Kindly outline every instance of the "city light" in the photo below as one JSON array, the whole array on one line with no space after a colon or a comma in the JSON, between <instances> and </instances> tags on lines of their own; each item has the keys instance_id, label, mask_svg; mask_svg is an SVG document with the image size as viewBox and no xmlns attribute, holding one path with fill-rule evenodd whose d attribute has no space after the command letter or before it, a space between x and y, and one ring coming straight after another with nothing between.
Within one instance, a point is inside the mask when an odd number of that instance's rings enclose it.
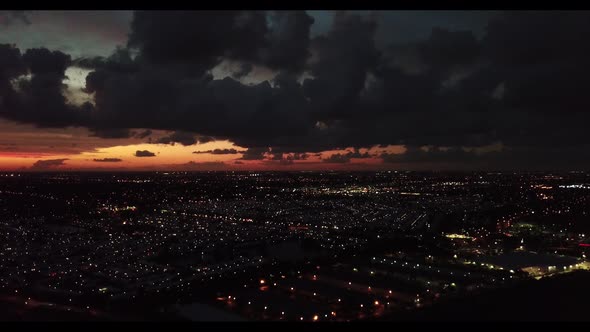
<instances>
[{"instance_id":1,"label":"city light","mask_svg":"<svg viewBox=\"0 0 590 332\"><path fill-rule=\"evenodd\" d=\"M39 287L65 295L54 300L54 305L99 317L110 310L111 303L132 303L146 296L162 303L172 315L187 317L192 300L247 320L318 320L322 315L332 321L364 320L374 317L388 318L426 306L448 305L446 300L455 297L467 300L482 290L506 288L547 277L556 278L577 270L590 270L583 244L588 239L568 223L534 224L524 202L520 214L513 212L487 219L492 228L480 219L480 200L489 189L471 189L476 198L460 191L445 195L456 185L437 185L441 180L414 174L401 179L392 178L382 191L371 184L372 177L358 190L371 199L353 201L337 198L355 191L347 188L348 175L333 175L332 183L324 184L319 176L312 181L299 174L303 182L295 195L274 185L278 180L291 184L289 176L262 174L252 179L252 189L231 178L245 175L186 174L173 181L171 172L165 180L179 189L176 193L160 192L143 184L162 182L153 174L92 176L93 181L134 181L125 192L126 201L115 203L117 195L90 184L89 195L96 198L85 201L85 207L96 203L95 215L72 217L71 226L43 225L43 218L5 216L0 226L4 251L0 258L0 290L12 293L20 305L35 307L40 303L19 293L34 294ZM322 278L317 274L318 266L309 258L297 261L278 259L285 244L306 251L299 237L306 238L323 253ZM376 237L375 232L393 239L411 239L412 245L396 248L375 248L366 254ZM455 233L442 233L432 221L449 213L458 213L469 221L451 225ZM260 195L266 197L282 197L287 203L268 204L252 219L253 196ZM425 191L420 196L410 195L400 198L392 188L408 185L408 192ZM222 199L226 187L240 186L232 200ZM556 211L565 211L567 204L556 194L547 204L561 204ZM539 251L518 250L520 242L531 242ZM195 182L210 196L193 194ZM434 256L435 248L446 248L451 254ZM139 201L152 198L153 212ZM65 202L72 204L77 198L65 193ZM379 203L383 197L391 204L386 208ZM502 191L511 184L503 183L495 189ZM35 195L29 205L41 204ZM137 206L136 210L123 210L124 206ZM79 177L62 183L79 183ZM6 195L0 184L0 200ZM27 184L35 189L37 179ZM548 208L537 210L549 216ZM307 310L325 310L311 315ZM54 196L61 194L56 184ZM504 234L509 231L513 234L512 239ZM479 241L468 241L472 236Z\"/></svg>"}]
</instances>

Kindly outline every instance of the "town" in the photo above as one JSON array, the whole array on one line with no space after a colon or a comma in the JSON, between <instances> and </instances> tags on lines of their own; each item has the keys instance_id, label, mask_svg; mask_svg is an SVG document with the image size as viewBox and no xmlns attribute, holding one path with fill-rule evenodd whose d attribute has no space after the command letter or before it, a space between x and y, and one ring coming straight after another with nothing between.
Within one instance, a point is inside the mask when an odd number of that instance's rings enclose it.
<instances>
[{"instance_id":1,"label":"town","mask_svg":"<svg viewBox=\"0 0 590 332\"><path fill-rule=\"evenodd\" d=\"M371 172L316 172L145 172L111 173L104 172L0 173L0 306L12 308L5 314L14 319L41 318L115 320L224 320L346 321L383 319L433 305L447 298L466 298L490 289L498 289L590 268L590 225L584 222L590 214L590 174L579 172L419 172L393 171Z\"/></svg>"}]
</instances>

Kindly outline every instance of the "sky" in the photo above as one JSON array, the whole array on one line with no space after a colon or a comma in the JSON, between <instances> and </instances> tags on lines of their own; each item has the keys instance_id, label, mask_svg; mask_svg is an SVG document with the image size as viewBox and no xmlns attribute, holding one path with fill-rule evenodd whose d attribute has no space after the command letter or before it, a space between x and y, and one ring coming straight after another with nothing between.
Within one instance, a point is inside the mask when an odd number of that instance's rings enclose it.
<instances>
[{"instance_id":1,"label":"sky","mask_svg":"<svg viewBox=\"0 0 590 332\"><path fill-rule=\"evenodd\" d=\"M590 33L590 13L557 11L396 11L0 11L0 171L147 170L590 170L590 135L585 134L589 122L590 46L585 37Z\"/></svg>"}]
</instances>

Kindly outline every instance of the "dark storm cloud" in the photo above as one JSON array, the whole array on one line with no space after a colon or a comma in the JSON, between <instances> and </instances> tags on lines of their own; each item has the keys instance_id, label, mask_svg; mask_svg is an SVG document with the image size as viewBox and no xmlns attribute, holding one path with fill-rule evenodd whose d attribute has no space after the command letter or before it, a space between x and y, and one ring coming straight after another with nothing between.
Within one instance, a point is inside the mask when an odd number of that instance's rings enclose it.
<instances>
[{"instance_id":1,"label":"dark storm cloud","mask_svg":"<svg viewBox=\"0 0 590 332\"><path fill-rule=\"evenodd\" d=\"M350 122L344 121L340 126L350 133L349 137L359 137L369 143L388 142L395 144L453 146L481 146L500 141L510 145L543 146L557 144L581 144L588 141L581 134L583 130L580 124L588 117L582 112L575 112L587 106L587 100L580 89L587 84L588 74L587 45L578 38L580 30L588 31L588 13L566 13L528 12L502 16L490 24L488 31L481 43L467 32L452 32L436 29L429 39L414 44L415 56L424 66L420 71L409 73L406 68L386 64L374 71L375 79L373 86L360 101L363 112ZM537 51L535 55L526 53L530 42ZM525 61L530 56L532 62Z\"/></svg>"},{"instance_id":2,"label":"dark storm cloud","mask_svg":"<svg viewBox=\"0 0 590 332\"><path fill-rule=\"evenodd\" d=\"M306 160L309 156L308 154L304 153L294 153L292 156L294 160Z\"/></svg>"},{"instance_id":3,"label":"dark storm cloud","mask_svg":"<svg viewBox=\"0 0 590 332\"><path fill-rule=\"evenodd\" d=\"M391 154L385 153L381 155L383 161L401 168L420 169L431 169L433 164L439 169L480 170L570 170L587 169L590 158L590 144L577 147L556 148L550 147L512 147L504 148L500 151L481 152L469 151L455 147L446 149L435 147L428 150L416 148L410 148L405 153L397 154Z\"/></svg>"},{"instance_id":4,"label":"dark storm cloud","mask_svg":"<svg viewBox=\"0 0 590 332\"><path fill-rule=\"evenodd\" d=\"M87 77L87 91L94 94L97 107L96 120L102 127L115 123L122 125L195 132L207 136L230 138L236 142L251 145L263 144L280 136L288 136L307 132L313 122L303 114L294 118L295 113L306 109L306 101L295 76L283 75L279 84L274 89L267 81L250 87L229 78L213 82L203 71L215 65L224 57L262 63L272 68L293 72L304 63L308 55L308 35L301 26L311 25L311 19L304 13L297 12L277 13L270 15L271 26L266 27L266 14L259 12L250 13L225 11L221 12L141 12L136 14L133 25L129 45L140 50L139 57L132 63L136 66L134 70L122 70L115 65L123 61L115 59L89 61L86 66L98 68ZM289 49L288 54L279 54L285 47L273 47L278 44L302 44L303 51ZM279 126L265 126L268 121L283 124ZM123 58L124 62L129 62L129 58ZM290 61L287 55L295 57Z\"/></svg>"},{"instance_id":5,"label":"dark storm cloud","mask_svg":"<svg viewBox=\"0 0 590 332\"><path fill-rule=\"evenodd\" d=\"M29 49L23 55L23 60L27 65L32 76L30 80L22 80L19 87L24 97L24 102L18 113L12 115L17 120L38 121L41 126L56 127L64 126L73 121L80 123L82 114L78 113L75 108L67 104L62 92L64 87L62 81L65 77L64 73L71 60L70 56L58 51L50 51L46 49Z\"/></svg>"},{"instance_id":6,"label":"dark storm cloud","mask_svg":"<svg viewBox=\"0 0 590 332\"><path fill-rule=\"evenodd\" d=\"M429 38L423 43L419 45L419 51L424 62L429 65L436 68L450 68L459 65L469 65L478 58L480 50L480 46L477 40L471 31L451 31L440 28L434 28Z\"/></svg>"},{"instance_id":7,"label":"dark storm cloud","mask_svg":"<svg viewBox=\"0 0 590 332\"><path fill-rule=\"evenodd\" d=\"M267 31L264 12L226 11L137 11L134 15L130 37L128 42L129 46L138 48L147 61L160 64L195 63L203 69L210 68L217 64L220 56L227 55L231 57L239 56L248 59L254 58L258 49L264 42L264 36Z\"/></svg>"},{"instance_id":8,"label":"dark storm cloud","mask_svg":"<svg viewBox=\"0 0 590 332\"><path fill-rule=\"evenodd\" d=\"M350 158L347 155L338 153L333 155L332 155L327 158L323 159L323 162L328 163L346 163L350 162Z\"/></svg>"},{"instance_id":9,"label":"dark storm cloud","mask_svg":"<svg viewBox=\"0 0 590 332\"><path fill-rule=\"evenodd\" d=\"M88 111L75 114L86 119L71 119L74 125L89 122L98 134L103 128L107 132L115 125L120 128L138 127L188 131L231 139L240 145L250 146L273 145L294 151L304 151L308 149L330 148L333 144L325 141L326 133L316 133L315 122L309 111L309 102L295 76L285 73L276 77L274 88L267 81L253 86L246 86L229 78L213 82L209 76L194 76L196 72L179 70L189 68L200 58L193 58L193 49L181 49L191 61L174 58L180 54L174 54L172 59L166 60L163 54L151 54L151 40L145 45L139 42L146 32L139 33L129 42L141 50L138 60L131 60L128 50L120 49L108 59L99 59L86 66L97 68L87 78L86 91L94 94L96 109L87 104ZM292 19L280 14L276 27L283 26L279 34L300 35L289 30L300 31L298 20L303 20L301 13L292 13ZM345 33L336 27L336 41L346 50ZM352 23L348 24L347 18L337 20L339 27L358 24L356 16L351 16ZM242 16L240 25L257 19L258 14ZM293 137L301 137L302 146L295 146ZM154 29L144 22L136 29ZM360 73L356 85L363 84L364 74ZM144 16L153 14L138 14L137 21L145 20ZM336 92L339 96L349 90L345 86L344 91ZM329 82L339 78L330 77L325 82ZM162 48L154 52L172 51ZM341 68L336 68L329 73L336 73ZM328 52L332 57L338 54ZM220 52L217 57L225 55ZM168 60L177 62L170 64ZM361 71L356 70L355 75Z\"/></svg>"},{"instance_id":10,"label":"dark storm cloud","mask_svg":"<svg viewBox=\"0 0 590 332\"><path fill-rule=\"evenodd\" d=\"M0 78L3 84L9 83L9 80L24 74L27 72L27 68L22 58L20 50L10 45L0 44ZM5 96L5 90L3 94Z\"/></svg>"},{"instance_id":11,"label":"dark storm cloud","mask_svg":"<svg viewBox=\"0 0 590 332\"><path fill-rule=\"evenodd\" d=\"M261 62L271 68L296 72L301 70L304 66L310 54L309 49L310 39L309 35L311 26L315 20L304 11L275 11L269 13L270 29L268 36L268 47L264 49Z\"/></svg>"},{"instance_id":12,"label":"dark storm cloud","mask_svg":"<svg viewBox=\"0 0 590 332\"><path fill-rule=\"evenodd\" d=\"M204 144L206 143L215 141L215 138L210 136L197 136L197 140L198 144Z\"/></svg>"},{"instance_id":13,"label":"dark storm cloud","mask_svg":"<svg viewBox=\"0 0 590 332\"><path fill-rule=\"evenodd\" d=\"M281 165L286 166L295 164L295 161L304 160L308 159L308 155L304 153L296 153L284 155L283 153L275 153L271 159L270 161L266 161L266 162L271 163L278 161L278 164Z\"/></svg>"},{"instance_id":14,"label":"dark storm cloud","mask_svg":"<svg viewBox=\"0 0 590 332\"><path fill-rule=\"evenodd\" d=\"M148 129L145 130L137 133L133 136L136 138L142 139L147 137L151 135L152 134L152 130Z\"/></svg>"},{"instance_id":15,"label":"dark storm cloud","mask_svg":"<svg viewBox=\"0 0 590 332\"><path fill-rule=\"evenodd\" d=\"M179 143L185 146L193 145L197 143L197 139L195 134L190 133L181 131L176 131L170 135L161 138L156 141L156 143L163 144L170 144L174 145L175 143Z\"/></svg>"},{"instance_id":16,"label":"dark storm cloud","mask_svg":"<svg viewBox=\"0 0 590 332\"><path fill-rule=\"evenodd\" d=\"M305 160L310 156L306 153L292 153L283 158L283 159L292 160Z\"/></svg>"},{"instance_id":17,"label":"dark storm cloud","mask_svg":"<svg viewBox=\"0 0 590 332\"><path fill-rule=\"evenodd\" d=\"M485 33L487 22L493 17L497 16L501 11L488 10L482 11L458 10L396 10L394 11L378 11L376 16L379 24L378 30L376 33L376 42L380 45L386 45L392 42L399 43L411 42L428 38L433 28L442 27L455 31L461 31L468 30L473 31L475 35L479 37Z\"/></svg>"},{"instance_id":18,"label":"dark storm cloud","mask_svg":"<svg viewBox=\"0 0 590 332\"><path fill-rule=\"evenodd\" d=\"M64 72L71 63L71 58L70 56L59 51L53 51L43 48L39 48L37 49L29 49L23 56L23 60L27 65L32 75L49 74L54 74L59 76L59 78L64 78Z\"/></svg>"},{"instance_id":19,"label":"dark storm cloud","mask_svg":"<svg viewBox=\"0 0 590 332\"><path fill-rule=\"evenodd\" d=\"M8 45L0 45L0 105L0 116L9 119L21 122L33 123L43 127L62 127L70 125L80 125L85 123L85 119L88 114L83 112L77 107L68 104L63 94L64 85L62 81L65 77L65 70L71 62L70 56L59 51L52 51L45 49L29 49L23 54L17 49ZM22 77L26 74L31 74L27 77Z\"/></svg>"},{"instance_id":20,"label":"dark storm cloud","mask_svg":"<svg viewBox=\"0 0 590 332\"><path fill-rule=\"evenodd\" d=\"M372 156L367 152L363 153L359 153L361 152L357 150L353 151L350 151L346 153L338 153L331 155L327 158L324 158L322 161L326 163L346 163L350 162L352 158L361 159L369 158Z\"/></svg>"},{"instance_id":21,"label":"dark storm cloud","mask_svg":"<svg viewBox=\"0 0 590 332\"><path fill-rule=\"evenodd\" d=\"M517 12L508 12L501 16L492 19L488 25L487 32L483 39L487 52L495 62L510 65L525 65L543 63L562 60L565 58L582 60L587 54L590 48L585 41L583 34L579 34L590 28L590 22L588 22L588 11L522 11Z\"/></svg>"},{"instance_id":22,"label":"dark storm cloud","mask_svg":"<svg viewBox=\"0 0 590 332\"><path fill-rule=\"evenodd\" d=\"M141 55L146 61L157 64L186 64L197 74L219 63L222 57L262 64L274 69L300 71L308 58L309 32L313 19L303 11L280 11L276 12L252 11L139 11L134 14L128 45L141 51Z\"/></svg>"},{"instance_id":23,"label":"dark storm cloud","mask_svg":"<svg viewBox=\"0 0 590 332\"><path fill-rule=\"evenodd\" d=\"M232 148L230 149L216 149L204 151L195 151L192 153L197 154L212 154L219 155L228 154L232 154L245 153L245 151L240 151Z\"/></svg>"},{"instance_id":24,"label":"dark storm cloud","mask_svg":"<svg viewBox=\"0 0 590 332\"><path fill-rule=\"evenodd\" d=\"M460 162L469 162L477 159L477 155L474 152L466 151L460 148L442 149L438 147L435 147L428 150L415 147L409 147L404 153L398 154L383 153L381 157L385 163L412 163L435 162L451 162L455 163Z\"/></svg>"},{"instance_id":25,"label":"dark storm cloud","mask_svg":"<svg viewBox=\"0 0 590 332\"><path fill-rule=\"evenodd\" d=\"M112 54L107 57L98 56L92 57L84 57L78 58L73 61L73 65L81 68L92 69L102 69L124 73L132 73L139 70L139 64L135 62L129 49L118 46Z\"/></svg>"},{"instance_id":26,"label":"dark storm cloud","mask_svg":"<svg viewBox=\"0 0 590 332\"><path fill-rule=\"evenodd\" d=\"M92 136L103 138L117 139L118 138L128 138L134 136L135 132L134 134L131 130L124 128L103 128L99 129L92 129Z\"/></svg>"},{"instance_id":27,"label":"dark storm cloud","mask_svg":"<svg viewBox=\"0 0 590 332\"><path fill-rule=\"evenodd\" d=\"M122 162L122 159L118 158L103 158L101 159L93 159L94 162L105 162L109 163L118 162Z\"/></svg>"},{"instance_id":28,"label":"dark storm cloud","mask_svg":"<svg viewBox=\"0 0 590 332\"><path fill-rule=\"evenodd\" d=\"M479 147L501 142L506 149L499 154L518 162L518 155L505 151L517 151L523 155L537 156L542 149L564 148L567 153L574 153L590 142L585 128L590 119L587 109L590 105L585 88L590 85L590 45L584 38L590 31L590 14L586 12L513 12L496 15L484 29L469 29L469 24L436 27L414 39L390 39L396 42L383 47L377 42L390 14L365 15L337 12L328 30L311 38L309 32L313 20L304 12L251 12L235 11L213 12L138 12L134 16L127 48L119 48L111 57L76 59L76 65L94 69L86 81L86 91L94 95L95 106L75 107L66 103L61 93L65 67L72 63L64 53L39 50L20 51L5 45L0 48L0 115L14 120L46 126L82 125L100 132L107 129L146 128L174 131L162 143L180 142L187 145L205 142L201 138L227 139L246 148L242 160L263 160L270 153L276 161L296 160L292 153L316 152L354 147L354 151L325 158L325 162L348 162L359 149L376 145L403 144L409 148L405 155L383 156L386 162L445 162L449 159L462 159L468 164L495 155L466 152L463 147ZM269 68L277 75L273 80L247 85L229 77L217 80L208 72L223 60L234 60L241 65L234 78L250 74L254 65ZM31 74L30 79L15 79L27 73ZM301 85L301 72L309 73ZM432 146L430 151L422 151L421 146ZM392 28L391 34L403 34Z\"/></svg>"},{"instance_id":29,"label":"dark storm cloud","mask_svg":"<svg viewBox=\"0 0 590 332\"><path fill-rule=\"evenodd\" d=\"M156 155L156 154L147 150L137 150L134 155L136 157L155 157Z\"/></svg>"},{"instance_id":30,"label":"dark storm cloud","mask_svg":"<svg viewBox=\"0 0 590 332\"><path fill-rule=\"evenodd\" d=\"M483 42L489 56L496 66L504 75L497 79L497 83L504 83L505 92L502 99L508 106L548 112L583 112L590 104L584 93L583 88L590 81L590 47L583 36L590 31L590 22L588 12L543 11L539 12L510 13L491 21Z\"/></svg>"},{"instance_id":31,"label":"dark storm cloud","mask_svg":"<svg viewBox=\"0 0 590 332\"><path fill-rule=\"evenodd\" d=\"M539 11L525 12L508 13L491 21L482 42L485 58L491 63L488 68L475 73L471 82L467 82L461 89L468 90L467 84L472 84L493 93L498 107L488 120L499 138L507 145L522 146L542 146L553 145L562 146L586 144L589 140L580 133L584 130L581 124L590 120L589 113L585 111L590 104L583 87L590 84L590 46L584 42L582 35L590 32L589 12Z\"/></svg>"},{"instance_id":32,"label":"dark storm cloud","mask_svg":"<svg viewBox=\"0 0 590 332\"><path fill-rule=\"evenodd\" d=\"M65 164L65 160L66 161L70 159L52 159L50 160L39 160L34 163L30 168L32 170L48 170L57 168Z\"/></svg>"},{"instance_id":33,"label":"dark storm cloud","mask_svg":"<svg viewBox=\"0 0 590 332\"><path fill-rule=\"evenodd\" d=\"M270 152L268 148L248 148L244 153L241 159L244 160L261 160L265 158L265 153L266 153Z\"/></svg>"},{"instance_id":34,"label":"dark storm cloud","mask_svg":"<svg viewBox=\"0 0 590 332\"><path fill-rule=\"evenodd\" d=\"M194 76L194 72L178 70L202 61L191 46L172 40L175 46L170 49L164 47L156 49L151 43L164 37L146 32L155 29L154 25L160 18L165 21L161 34L178 27L168 21L173 13L166 13L162 19L155 13L138 13L133 31L138 31L129 43L142 50L137 60L132 60L127 50L121 48L111 57L93 64L97 69L87 77L87 91L95 94L97 112L91 112L94 125L98 128L108 128L114 124L120 127L141 127L192 131L231 139L240 145L253 147L271 145L286 152L319 151L323 149L399 141L399 137L390 137L393 128L386 125L392 122L386 109L420 107L436 89L438 83L431 76L412 77L391 69L377 70L380 55L373 42L376 24L373 20L350 14L338 14L329 33L314 39L312 47L316 52L318 60L309 67L314 78L306 80L302 89L295 77L284 73L275 78L275 88L266 82L253 86L245 86L229 78L215 82L206 76ZM242 24L255 24L246 31L256 28L258 13L241 16ZM212 45L215 52L200 54L206 56L216 53L216 58L224 55L217 47L239 47L232 45ZM193 22L180 13L182 25L190 30ZM373 112L365 117L360 110L365 107L363 98L370 100L367 109ZM327 128L317 129L318 120L326 121ZM371 70L377 76L373 84L369 80ZM287 20L277 26L285 25L286 32L291 23ZM162 52L171 52L169 59ZM410 119L424 119L421 115ZM231 14L220 14L227 19ZM294 12L294 17L302 16Z\"/></svg>"},{"instance_id":35,"label":"dark storm cloud","mask_svg":"<svg viewBox=\"0 0 590 332\"><path fill-rule=\"evenodd\" d=\"M244 85L230 78L215 80L206 77L188 78L175 71L148 66L136 73L125 73L109 70L100 69L87 76L87 90L95 94L95 100L98 111L94 113L97 121L103 126L115 123L121 126L187 131L201 134L200 143L204 143L204 136L230 138L239 145L257 145L280 137L307 132L312 125L312 120L304 114L307 102L297 82L285 82L274 88L267 82L251 86ZM278 124L268 127L268 123Z\"/></svg>"},{"instance_id":36,"label":"dark storm cloud","mask_svg":"<svg viewBox=\"0 0 590 332\"><path fill-rule=\"evenodd\" d=\"M271 154L272 155L271 160L306 160L309 156L308 154L304 153L288 153L286 154L277 150L278 149L272 149Z\"/></svg>"},{"instance_id":37,"label":"dark storm cloud","mask_svg":"<svg viewBox=\"0 0 590 332\"><path fill-rule=\"evenodd\" d=\"M346 117L351 110L350 105L355 103L365 84L368 71L376 66L379 58L379 53L374 44L374 34L377 26L375 21L364 19L357 15L339 14L334 19L333 27L328 34L314 38L312 46L316 51L319 59L311 67L311 72L315 78L306 80L303 87L307 96L311 99L314 111L318 116L320 120L332 120L339 117Z\"/></svg>"}]
</instances>

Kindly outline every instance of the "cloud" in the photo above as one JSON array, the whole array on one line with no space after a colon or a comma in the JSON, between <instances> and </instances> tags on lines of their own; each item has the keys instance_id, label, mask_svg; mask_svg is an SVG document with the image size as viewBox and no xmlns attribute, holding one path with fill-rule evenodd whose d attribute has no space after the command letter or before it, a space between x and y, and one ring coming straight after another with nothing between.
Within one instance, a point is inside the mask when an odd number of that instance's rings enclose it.
<instances>
[{"instance_id":1,"label":"cloud","mask_svg":"<svg viewBox=\"0 0 590 332\"><path fill-rule=\"evenodd\" d=\"M418 46L419 55L425 64L437 70L451 69L454 66L462 66L469 65L479 57L481 47L472 31L451 31L441 28L433 28L429 38Z\"/></svg>"},{"instance_id":2,"label":"cloud","mask_svg":"<svg viewBox=\"0 0 590 332\"><path fill-rule=\"evenodd\" d=\"M305 80L303 87L307 96L311 100L314 110L317 114L317 120L326 121L334 120L338 113L346 113L351 111L350 106L354 104L365 84L367 73L378 63L379 53L375 46L373 37L377 26L375 20L365 19L358 15L352 15L344 13L338 13L334 18L333 26L327 35L316 37L312 42L312 46L317 53L318 60L310 66L311 72L314 78Z\"/></svg>"},{"instance_id":3,"label":"cloud","mask_svg":"<svg viewBox=\"0 0 590 332\"><path fill-rule=\"evenodd\" d=\"M106 162L110 163L115 162L122 162L122 159L118 158L103 158L101 159L93 159L94 162Z\"/></svg>"},{"instance_id":4,"label":"cloud","mask_svg":"<svg viewBox=\"0 0 590 332\"><path fill-rule=\"evenodd\" d=\"M143 139L151 135L153 130L147 129L146 130L139 132L134 135L135 138Z\"/></svg>"},{"instance_id":5,"label":"cloud","mask_svg":"<svg viewBox=\"0 0 590 332\"><path fill-rule=\"evenodd\" d=\"M337 153L337 154L330 155L328 158L323 159L323 162L328 163L346 163L350 162L350 158L348 155L344 154Z\"/></svg>"},{"instance_id":6,"label":"cloud","mask_svg":"<svg viewBox=\"0 0 590 332\"><path fill-rule=\"evenodd\" d=\"M263 64L273 69L300 70L308 57L309 29L314 20L304 11L278 11L274 12L258 11L226 11L136 11L131 26L128 46L139 50L146 61L158 64L182 64L199 74L219 63L221 57Z\"/></svg>"},{"instance_id":7,"label":"cloud","mask_svg":"<svg viewBox=\"0 0 590 332\"><path fill-rule=\"evenodd\" d=\"M278 160L278 165L291 165L295 164L295 161L301 160L305 160L308 158L308 154L304 153L295 153L285 154L281 152L274 152L276 153L271 153L272 157L270 160L266 159L265 162L271 164L276 164Z\"/></svg>"},{"instance_id":8,"label":"cloud","mask_svg":"<svg viewBox=\"0 0 590 332\"><path fill-rule=\"evenodd\" d=\"M590 159L590 145L584 145L581 149L576 147L504 147L500 150L480 151L458 147L449 147L445 148L439 147L413 147L400 154L384 153L380 156L385 163L404 169L418 169L427 170L438 169L461 170L536 170L549 171L582 170L586 168Z\"/></svg>"},{"instance_id":9,"label":"cloud","mask_svg":"<svg viewBox=\"0 0 590 332\"><path fill-rule=\"evenodd\" d=\"M309 156L308 154L304 153L294 153L293 155L293 159L296 160L306 160Z\"/></svg>"},{"instance_id":10,"label":"cloud","mask_svg":"<svg viewBox=\"0 0 590 332\"><path fill-rule=\"evenodd\" d=\"M358 156L358 149L381 145L405 145L409 151L403 156L389 156L422 163L447 161L443 158L466 158L465 163L474 165L484 154L462 155L463 148L484 147L499 141L510 151L551 151L559 147L568 153L583 155L582 148L590 143L585 126L590 120L590 100L583 89L590 84L590 48L584 38L590 31L590 14L564 11L538 12L508 12L497 15L481 31L436 27L427 35L384 46L376 41L382 18L341 12L336 13L328 30L310 38L309 31L312 21L306 12L229 11L219 12L135 12L128 43L108 57L90 57L73 61L66 53L40 48L23 51L8 45L0 45L0 117L45 127L83 126L92 129L97 137L121 137L134 134L127 128L143 128L173 132L157 142L191 145L216 139L227 140L246 148L242 160L266 160L271 153L274 160L285 163L297 160L294 153L314 153L351 147L356 150L324 158L324 162L345 163ZM86 79L85 91L93 96L94 104L71 106L63 96L64 69L73 64L93 69ZM235 62L240 67L217 80L209 72L223 61ZM271 72L269 80L245 84L235 78L245 75L253 76L259 66ZM428 154L417 151L424 146L434 147ZM516 155L503 154L519 162Z\"/></svg>"},{"instance_id":11,"label":"cloud","mask_svg":"<svg viewBox=\"0 0 590 332\"><path fill-rule=\"evenodd\" d=\"M261 160L265 158L265 154L269 152L269 148L249 148L243 153L242 160Z\"/></svg>"},{"instance_id":12,"label":"cloud","mask_svg":"<svg viewBox=\"0 0 590 332\"><path fill-rule=\"evenodd\" d=\"M197 138L198 144L204 144L206 143L215 141L215 138L210 136L198 136Z\"/></svg>"},{"instance_id":13,"label":"cloud","mask_svg":"<svg viewBox=\"0 0 590 332\"><path fill-rule=\"evenodd\" d=\"M247 151L240 151L233 148L229 148L231 149L217 149L202 151L194 151L193 154L213 154L218 155L233 154L244 153Z\"/></svg>"},{"instance_id":14,"label":"cloud","mask_svg":"<svg viewBox=\"0 0 590 332\"><path fill-rule=\"evenodd\" d=\"M26 65L22 58L21 51L17 48L11 45L4 44L0 44L0 59L2 60L1 64L3 85L7 83L6 80L13 79L21 75L26 74L28 70ZM4 89L8 87L3 86Z\"/></svg>"},{"instance_id":15,"label":"cloud","mask_svg":"<svg viewBox=\"0 0 590 332\"><path fill-rule=\"evenodd\" d=\"M124 138L129 138L134 136L134 133L129 130L130 129L122 128L104 128L100 129L94 129L92 130L93 132L92 136L103 138L117 139Z\"/></svg>"},{"instance_id":16,"label":"cloud","mask_svg":"<svg viewBox=\"0 0 590 332\"><path fill-rule=\"evenodd\" d=\"M23 60L28 66L32 75L45 74L55 74L63 77L65 71L71 63L71 57L68 55L60 51L51 51L45 48L37 48L33 49L30 49L25 52L23 56Z\"/></svg>"},{"instance_id":17,"label":"cloud","mask_svg":"<svg viewBox=\"0 0 590 332\"><path fill-rule=\"evenodd\" d=\"M162 137L156 141L156 143L163 144L170 144L174 145L176 143L180 143L185 146L193 145L197 143L197 139L195 134L190 133L181 131L177 131L168 136Z\"/></svg>"},{"instance_id":18,"label":"cloud","mask_svg":"<svg viewBox=\"0 0 590 332\"><path fill-rule=\"evenodd\" d=\"M361 153L357 150L353 150L355 151L350 151L347 153L338 153L330 155L329 157L322 160L323 162L328 163L348 163L350 162L352 158L361 159L371 158L369 152Z\"/></svg>"},{"instance_id":19,"label":"cloud","mask_svg":"<svg viewBox=\"0 0 590 332\"><path fill-rule=\"evenodd\" d=\"M273 69L280 69L293 72L297 72L303 69L307 59L310 54L309 48L310 42L310 28L315 20L304 11L273 11L268 14L270 25L270 31L268 39L269 48L265 49L262 58L262 63Z\"/></svg>"},{"instance_id":20,"label":"cloud","mask_svg":"<svg viewBox=\"0 0 590 332\"><path fill-rule=\"evenodd\" d=\"M134 155L137 157L155 157L156 155L156 154L147 150L137 150Z\"/></svg>"},{"instance_id":21,"label":"cloud","mask_svg":"<svg viewBox=\"0 0 590 332\"><path fill-rule=\"evenodd\" d=\"M453 148L444 149L439 147L435 147L428 149L412 147L400 154L386 153L381 154L381 157L385 163L403 163L442 162L469 162L477 158L477 155L473 152L458 148L453 147Z\"/></svg>"},{"instance_id":22,"label":"cloud","mask_svg":"<svg viewBox=\"0 0 590 332\"><path fill-rule=\"evenodd\" d=\"M249 63L241 63L238 70L232 73L232 77L236 79L239 79L247 75L252 71L253 67L253 65Z\"/></svg>"},{"instance_id":23,"label":"cloud","mask_svg":"<svg viewBox=\"0 0 590 332\"><path fill-rule=\"evenodd\" d=\"M30 168L32 170L48 170L55 169L65 164L65 161L70 160L66 158L63 159L58 159L40 160L36 161Z\"/></svg>"},{"instance_id":24,"label":"cloud","mask_svg":"<svg viewBox=\"0 0 590 332\"><path fill-rule=\"evenodd\" d=\"M43 48L27 50L23 55L20 50L9 45L0 45L0 97L0 116L9 119L21 122L32 123L42 127L63 127L73 125L80 125L86 122L88 113L82 112L76 107L68 104L63 94L63 82L65 70L71 62L70 56L58 51L50 51ZM31 76L26 76L27 72Z\"/></svg>"}]
</instances>

